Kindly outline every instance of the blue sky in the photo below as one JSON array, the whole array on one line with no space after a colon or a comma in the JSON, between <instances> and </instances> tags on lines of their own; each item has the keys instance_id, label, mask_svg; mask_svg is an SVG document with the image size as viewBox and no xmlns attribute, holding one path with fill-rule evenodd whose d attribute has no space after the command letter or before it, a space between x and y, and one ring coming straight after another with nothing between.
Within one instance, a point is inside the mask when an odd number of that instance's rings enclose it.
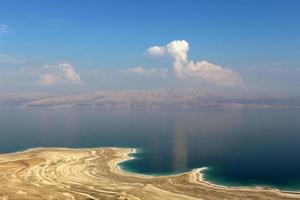
<instances>
[{"instance_id":1,"label":"blue sky","mask_svg":"<svg viewBox=\"0 0 300 200\"><path fill-rule=\"evenodd\" d=\"M216 85L201 71L203 65L195 65L180 78L174 68L175 56L168 53L162 56L149 55L148 48L154 46L164 46L175 40L188 42L189 47L188 54L189 60L181 67L186 68L190 61L205 61L237 73L243 80L243 87L250 88L254 90L287 91L298 92L296 88L300 85L299 75L300 37L300 2L295 0L251 1L242 0L238 1L221 0L193 1L149 1L133 0L123 1L111 0L107 1L97 0L78 1L64 0L39 1L1 0L0 15L0 62L0 78L1 82L0 91L59 91L63 86L68 89L84 91L113 88L115 89L168 87L172 85L186 85L189 81L198 87L210 85ZM73 71L80 76L80 84L67 84L71 81L65 77L65 67L58 68L62 64L70 64ZM49 73L56 76L55 84L40 84L39 79ZM168 69L168 78L155 77L162 69ZM197 78L189 72L196 68L198 74ZM135 76L128 75L134 68ZM126 71L126 75L120 75L119 71ZM138 77L147 71L147 76ZM13 84L11 79L17 79ZM201 79L199 83L194 79Z\"/></svg>"}]
</instances>

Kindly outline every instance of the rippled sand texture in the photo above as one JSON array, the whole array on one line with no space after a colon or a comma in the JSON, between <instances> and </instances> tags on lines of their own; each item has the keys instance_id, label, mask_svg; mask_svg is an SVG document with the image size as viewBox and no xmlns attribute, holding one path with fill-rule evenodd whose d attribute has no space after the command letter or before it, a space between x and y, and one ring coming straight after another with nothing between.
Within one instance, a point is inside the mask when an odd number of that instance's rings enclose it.
<instances>
[{"instance_id":1,"label":"rippled sand texture","mask_svg":"<svg viewBox=\"0 0 300 200\"><path fill-rule=\"evenodd\" d=\"M32 200L37 199L83 199L87 200L96 199L158 199L166 200L179 199L244 199L300 199L296 194L289 194L271 190L249 189L234 189L222 188L202 182L198 182L198 175L199 171L195 170L185 174L167 177L152 177L142 176L126 173L118 169L117 165L120 161L128 159L127 154L133 151L133 149L103 148L95 149L35 149L24 152L12 154L0 155L0 199L28 199Z\"/></svg>"}]
</instances>

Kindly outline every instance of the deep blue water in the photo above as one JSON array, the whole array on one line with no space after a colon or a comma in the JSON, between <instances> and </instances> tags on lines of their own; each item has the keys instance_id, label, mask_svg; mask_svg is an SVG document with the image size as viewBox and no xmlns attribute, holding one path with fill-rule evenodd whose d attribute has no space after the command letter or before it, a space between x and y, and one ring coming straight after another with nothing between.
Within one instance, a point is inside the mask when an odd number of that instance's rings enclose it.
<instances>
[{"instance_id":1,"label":"deep blue water","mask_svg":"<svg viewBox=\"0 0 300 200\"><path fill-rule=\"evenodd\" d=\"M274 187L286 190L300 190L300 111L284 110L221 111L200 111L190 112L186 111L152 112L139 111L127 112L90 111L86 110L66 111L27 111L1 111L0 116L0 152L12 152L34 147L98 147L105 146L134 147L142 149L135 155L136 159L122 163L122 167L133 172L148 174L168 174L177 173L204 166L209 167L204 176L209 181L223 185L238 186L248 186L257 185Z\"/></svg>"}]
</instances>

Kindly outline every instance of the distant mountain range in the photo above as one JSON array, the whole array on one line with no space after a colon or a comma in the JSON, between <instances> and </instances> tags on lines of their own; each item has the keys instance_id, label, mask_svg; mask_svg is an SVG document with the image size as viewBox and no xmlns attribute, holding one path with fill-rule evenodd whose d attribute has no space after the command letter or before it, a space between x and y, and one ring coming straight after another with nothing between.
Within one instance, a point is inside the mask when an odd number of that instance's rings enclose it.
<instances>
[{"instance_id":1,"label":"distant mountain range","mask_svg":"<svg viewBox=\"0 0 300 200\"><path fill-rule=\"evenodd\" d=\"M162 90L135 90L113 91L101 91L90 93L71 95L53 95L36 93L24 94L10 94L4 93L0 94L0 109L10 109L45 108L50 109L59 108L90 108L113 109L129 109L133 110L138 109L146 110L157 109L251 109L286 108L286 109L293 108L300 108L300 97L271 96L253 95L255 94L249 95L217 94L212 92L192 90L184 90L178 91L166 90L160 89Z\"/></svg>"}]
</instances>

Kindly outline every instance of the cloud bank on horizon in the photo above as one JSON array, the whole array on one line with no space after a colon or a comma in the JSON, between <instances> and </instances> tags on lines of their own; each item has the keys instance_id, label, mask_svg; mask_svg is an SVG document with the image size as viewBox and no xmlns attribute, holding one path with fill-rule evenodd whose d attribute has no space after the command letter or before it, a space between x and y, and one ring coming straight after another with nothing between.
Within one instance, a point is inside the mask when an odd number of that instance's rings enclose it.
<instances>
[{"instance_id":1,"label":"cloud bank on horizon","mask_svg":"<svg viewBox=\"0 0 300 200\"><path fill-rule=\"evenodd\" d=\"M175 75L179 78L198 78L207 82L215 84L221 86L239 86L242 82L240 75L236 72L230 69L221 67L221 66L214 64L204 60L202 61L194 61L188 59L189 43L184 40L175 40L164 46L153 46L147 49L147 51L150 55L163 56L168 56L172 57L174 61L173 64L173 68Z\"/></svg>"}]
</instances>

